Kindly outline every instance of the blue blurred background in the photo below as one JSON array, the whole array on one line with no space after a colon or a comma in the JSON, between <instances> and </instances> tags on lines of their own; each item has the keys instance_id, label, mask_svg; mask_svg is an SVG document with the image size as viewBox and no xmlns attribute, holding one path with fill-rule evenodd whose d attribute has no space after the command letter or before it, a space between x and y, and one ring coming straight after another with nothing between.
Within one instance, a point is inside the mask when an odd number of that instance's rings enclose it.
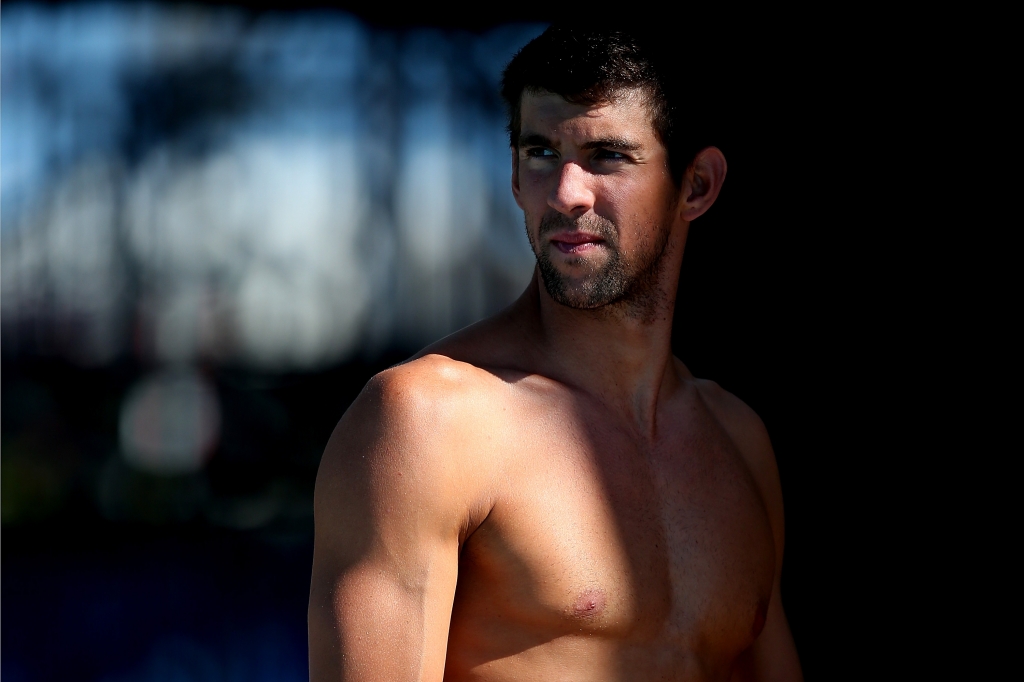
<instances>
[{"instance_id":1,"label":"blue blurred background","mask_svg":"<svg viewBox=\"0 0 1024 682\"><path fill-rule=\"evenodd\" d=\"M477 34L455 31L374 29L341 12L250 13L236 8L140 4L39 6L6 5L2 21L3 105L3 345L11 352L47 350L93 367L127 352L161 367L229 363L270 371L318 369L396 346L418 347L502 307L518 294L533 267L518 211L508 190L510 160L498 87L502 68L514 51L543 27L513 24Z\"/></svg>"},{"instance_id":2,"label":"blue blurred background","mask_svg":"<svg viewBox=\"0 0 1024 682\"><path fill-rule=\"evenodd\" d=\"M333 425L369 376L430 342L503 307L522 292L534 263L508 186L510 160L498 87L502 66L544 25L519 22L464 28L373 25L338 10L266 11L214 5L4 3L0 22L2 352L3 680L306 680L305 626L312 525L312 487L319 458Z\"/></svg>"}]
</instances>

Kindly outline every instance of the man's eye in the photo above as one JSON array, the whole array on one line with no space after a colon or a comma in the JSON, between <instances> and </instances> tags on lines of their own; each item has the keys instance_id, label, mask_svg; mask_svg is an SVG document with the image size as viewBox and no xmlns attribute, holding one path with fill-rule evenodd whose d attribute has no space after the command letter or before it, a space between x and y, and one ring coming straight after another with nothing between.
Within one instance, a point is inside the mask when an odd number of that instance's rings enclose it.
<instances>
[{"instance_id":1,"label":"man's eye","mask_svg":"<svg viewBox=\"0 0 1024 682\"><path fill-rule=\"evenodd\" d=\"M627 158L623 153L611 150L600 149L595 155L595 158L605 160L621 160Z\"/></svg>"},{"instance_id":2,"label":"man's eye","mask_svg":"<svg viewBox=\"0 0 1024 682\"><path fill-rule=\"evenodd\" d=\"M533 148L526 149L526 156L534 158L549 158L555 155L553 151L546 148L542 148L537 147Z\"/></svg>"}]
</instances>

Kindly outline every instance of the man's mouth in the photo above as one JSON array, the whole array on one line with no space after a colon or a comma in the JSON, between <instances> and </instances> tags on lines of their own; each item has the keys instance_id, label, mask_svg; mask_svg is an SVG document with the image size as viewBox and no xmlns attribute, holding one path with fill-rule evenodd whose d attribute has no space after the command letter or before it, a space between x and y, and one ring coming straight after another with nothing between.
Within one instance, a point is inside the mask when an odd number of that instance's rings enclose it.
<instances>
[{"instance_id":1,"label":"man's mouth","mask_svg":"<svg viewBox=\"0 0 1024 682\"><path fill-rule=\"evenodd\" d=\"M605 243L603 239L597 236L581 232L572 232L570 233L560 233L553 236L549 240L557 249L563 253L573 255L581 255L590 251Z\"/></svg>"}]
</instances>

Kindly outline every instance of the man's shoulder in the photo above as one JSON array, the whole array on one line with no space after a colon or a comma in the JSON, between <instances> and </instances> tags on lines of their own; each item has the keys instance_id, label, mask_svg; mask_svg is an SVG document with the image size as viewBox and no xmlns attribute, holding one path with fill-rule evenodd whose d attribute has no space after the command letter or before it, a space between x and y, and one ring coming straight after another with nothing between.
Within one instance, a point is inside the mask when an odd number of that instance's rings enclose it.
<instances>
[{"instance_id":1,"label":"man's shoulder","mask_svg":"<svg viewBox=\"0 0 1024 682\"><path fill-rule=\"evenodd\" d=\"M480 402L498 399L503 381L494 371L446 354L430 353L414 358L377 374L368 383L363 393L378 408L399 419L412 419L429 418L436 427L450 420L459 421L463 410L476 408Z\"/></svg>"},{"instance_id":2,"label":"man's shoulder","mask_svg":"<svg viewBox=\"0 0 1024 682\"><path fill-rule=\"evenodd\" d=\"M476 437L484 433L502 398L503 381L490 372L472 364L432 352L378 373L372 378L343 416L331 439L346 450L375 451L379 457L426 460L439 458L458 459L463 451L470 452Z\"/></svg>"},{"instance_id":3,"label":"man's shoulder","mask_svg":"<svg viewBox=\"0 0 1024 682\"><path fill-rule=\"evenodd\" d=\"M738 397L723 388L717 383L711 380L696 378L692 380L702 400L722 427L742 451L763 452L766 448L769 452L771 448L766 427L755 411Z\"/></svg>"},{"instance_id":4,"label":"man's shoulder","mask_svg":"<svg viewBox=\"0 0 1024 682\"><path fill-rule=\"evenodd\" d=\"M484 372L468 364L441 356L427 355L376 374L341 418L324 452L318 477L318 500L325 519L331 513L326 509L332 505L350 516L368 512L356 503L365 499L387 499L394 513L404 506L439 515L458 527L486 512L487 492L494 464L482 444L480 422L489 419L489 404L495 393Z\"/></svg>"}]
</instances>

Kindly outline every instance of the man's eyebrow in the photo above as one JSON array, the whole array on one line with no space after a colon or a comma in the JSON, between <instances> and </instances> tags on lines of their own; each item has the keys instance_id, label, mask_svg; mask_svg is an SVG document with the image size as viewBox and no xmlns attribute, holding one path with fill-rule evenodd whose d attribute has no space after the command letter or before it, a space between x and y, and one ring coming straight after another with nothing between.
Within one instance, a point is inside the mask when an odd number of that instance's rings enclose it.
<instances>
[{"instance_id":1,"label":"man's eyebrow","mask_svg":"<svg viewBox=\"0 0 1024 682\"><path fill-rule=\"evenodd\" d=\"M603 148L615 150L630 151L636 151L642 148L641 144L637 142L623 138L608 137L592 140L581 145L581 149L594 149ZM529 133L521 137L519 141L521 146L533 146L554 148L556 145L548 138L543 135L535 133Z\"/></svg>"},{"instance_id":2,"label":"man's eyebrow","mask_svg":"<svg viewBox=\"0 0 1024 682\"><path fill-rule=\"evenodd\" d=\"M603 139L592 140L581 145L581 149L588 149L605 148L614 150L633 151L641 150L642 145L637 142L623 138L601 138Z\"/></svg>"}]
</instances>

